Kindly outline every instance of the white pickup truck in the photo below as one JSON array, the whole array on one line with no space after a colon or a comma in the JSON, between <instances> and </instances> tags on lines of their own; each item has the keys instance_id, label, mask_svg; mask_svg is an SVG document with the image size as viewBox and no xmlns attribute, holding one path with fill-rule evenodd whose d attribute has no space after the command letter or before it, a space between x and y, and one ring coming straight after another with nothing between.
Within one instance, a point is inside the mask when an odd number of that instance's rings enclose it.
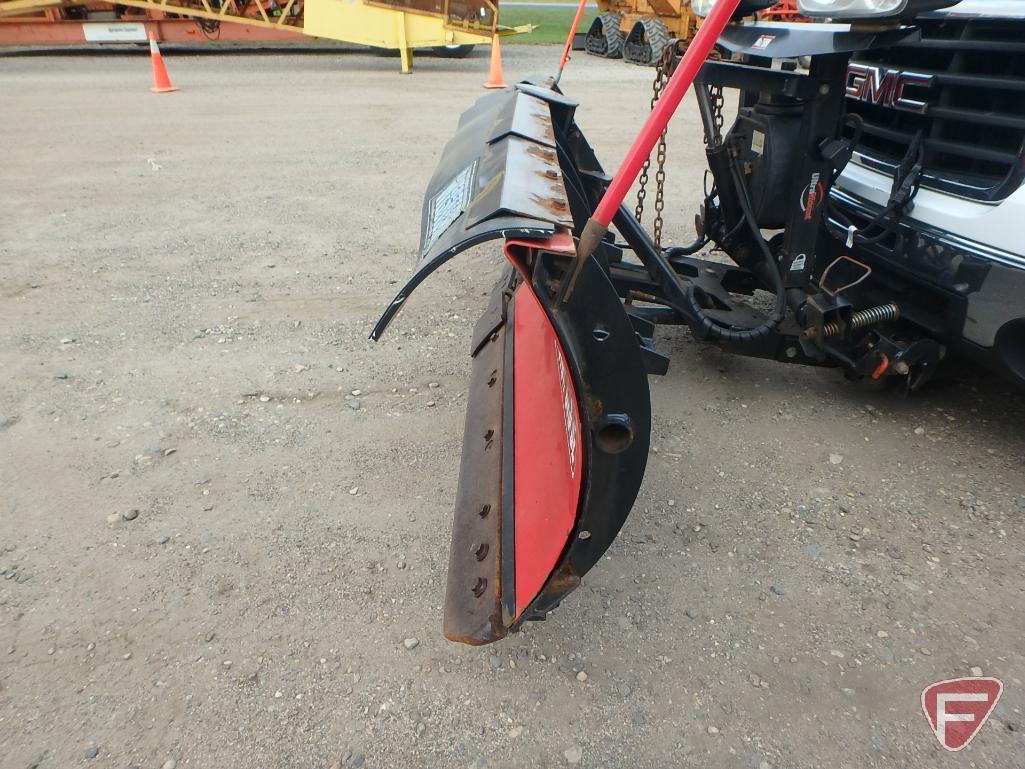
<instances>
[{"instance_id":1,"label":"white pickup truck","mask_svg":"<svg viewBox=\"0 0 1025 769\"><path fill-rule=\"evenodd\" d=\"M860 225L873 217L887 201L893 173L916 133L923 131L924 171L917 194L902 215L899 226L877 243L855 245L856 256L893 274L896 280L910 280L926 298L917 321L957 352L999 370L1025 387L1025 67L1025 3L1020 0L965 0L948 8L924 13L916 22L923 31L920 39L856 55L847 79L848 111L861 117L864 125L857 151L832 190L833 226Z\"/></svg>"}]
</instances>

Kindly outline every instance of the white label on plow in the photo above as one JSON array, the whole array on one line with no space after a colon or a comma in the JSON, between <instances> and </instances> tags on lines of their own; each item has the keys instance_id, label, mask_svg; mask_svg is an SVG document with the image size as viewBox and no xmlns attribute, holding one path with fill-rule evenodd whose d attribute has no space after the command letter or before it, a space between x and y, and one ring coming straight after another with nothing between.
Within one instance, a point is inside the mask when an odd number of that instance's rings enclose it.
<instances>
[{"instance_id":1,"label":"white label on plow","mask_svg":"<svg viewBox=\"0 0 1025 769\"><path fill-rule=\"evenodd\" d=\"M86 23L82 24L85 40L89 42L146 42L147 36L144 24L140 23L109 22L107 23Z\"/></svg>"},{"instance_id":2,"label":"white label on plow","mask_svg":"<svg viewBox=\"0 0 1025 769\"><path fill-rule=\"evenodd\" d=\"M428 225L422 250L427 251L464 211L469 201L478 161L474 161L458 174L439 192L429 201L428 218Z\"/></svg>"}]
</instances>

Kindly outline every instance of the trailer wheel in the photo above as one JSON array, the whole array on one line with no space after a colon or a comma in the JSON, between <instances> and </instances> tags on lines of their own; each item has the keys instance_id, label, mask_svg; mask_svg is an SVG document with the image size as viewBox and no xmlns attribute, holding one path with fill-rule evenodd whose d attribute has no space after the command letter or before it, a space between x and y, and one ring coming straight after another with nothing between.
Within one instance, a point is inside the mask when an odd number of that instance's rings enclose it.
<instances>
[{"instance_id":1,"label":"trailer wheel","mask_svg":"<svg viewBox=\"0 0 1025 769\"><path fill-rule=\"evenodd\" d=\"M659 18L646 18L640 20L635 24L625 42L623 52L623 59L631 63L646 66L654 66L659 60L663 51L670 41L670 34L665 24Z\"/></svg>"},{"instance_id":2,"label":"trailer wheel","mask_svg":"<svg viewBox=\"0 0 1025 769\"><path fill-rule=\"evenodd\" d=\"M453 45L433 46L432 50L436 56L443 58L452 58L461 59L467 57L473 50L475 46L472 44L465 44L461 45Z\"/></svg>"},{"instance_id":3,"label":"trailer wheel","mask_svg":"<svg viewBox=\"0 0 1025 769\"><path fill-rule=\"evenodd\" d=\"M620 27L622 19L622 14L614 13L602 13L593 21L585 39L585 49L587 53L604 58L614 59L623 57L623 47L625 36Z\"/></svg>"}]
</instances>

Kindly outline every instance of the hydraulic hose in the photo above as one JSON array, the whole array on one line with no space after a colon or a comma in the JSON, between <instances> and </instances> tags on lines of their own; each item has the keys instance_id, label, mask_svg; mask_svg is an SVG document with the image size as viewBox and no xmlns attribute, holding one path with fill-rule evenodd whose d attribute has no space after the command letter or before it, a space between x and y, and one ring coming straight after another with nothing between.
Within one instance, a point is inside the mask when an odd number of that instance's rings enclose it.
<instances>
[{"instance_id":1,"label":"hydraulic hose","mask_svg":"<svg viewBox=\"0 0 1025 769\"><path fill-rule=\"evenodd\" d=\"M838 233L829 220L829 216L825 217L826 226L833 229L836 235L842 234L848 247L856 244L864 246L877 244L892 233L899 223L898 217L915 198L919 189L925 158L923 131L919 130L910 144L901 162L895 170L889 198L886 206L861 228L855 228L851 221L834 206L831 200L827 200L828 212L842 224L846 223L846 227ZM879 232L872 236L866 235L873 228L879 228Z\"/></svg>"},{"instance_id":2,"label":"hydraulic hose","mask_svg":"<svg viewBox=\"0 0 1025 769\"><path fill-rule=\"evenodd\" d=\"M670 259L681 256L689 256L694 254L701 250L710 241L706 235L702 235L690 244L683 246L676 246L667 248L663 251L665 256Z\"/></svg>"},{"instance_id":3,"label":"hydraulic hose","mask_svg":"<svg viewBox=\"0 0 1025 769\"><path fill-rule=\"evenodd\" d=\"M699 290L695 284L690 285L686 294L687 308L697 326L697 331L709 338L731 342L742 343L758 340L767 337L776 331L785 318L786 300L784 284L775 260L758 226L744 182L735 163L731 163L730 167L743 215L763 256L766 270L773 284L775 295L775 305L772 313L763 324L754 328L740 330L728 327L705 314L697 295Z\"/></svg>"}]
</instances>

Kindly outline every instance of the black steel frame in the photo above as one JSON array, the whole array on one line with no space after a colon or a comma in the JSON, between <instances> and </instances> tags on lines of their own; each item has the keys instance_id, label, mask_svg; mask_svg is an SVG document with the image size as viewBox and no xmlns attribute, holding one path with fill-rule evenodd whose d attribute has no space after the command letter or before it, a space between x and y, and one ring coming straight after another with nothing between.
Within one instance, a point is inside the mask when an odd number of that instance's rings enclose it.
<instances>
[{"instance_id":1,"label":"black steel frame","mask_svg":"<svg viewBox=\"0 0 1025 769\"><path fill-rule=\"evenodd\" d=\"M595 253L634 318L653 324L687 323L696 334L703 337L699 323L688 306L687 292L696 284L739 325L757 326L766 316L732 296L771 288L763 275L745 266L733 266L689 256L672 256L657 247L645 229L624 205L613 219L613 226L621 241L610 235ZM843 112L843 84L849 53L817 56L808 75L769 69L755 64L708 62L699 76L699 84L765 91L803 99L806 103L802 131L802 165L794 178L807 179L817 173L827 194L835 170L817 149L823 141L837 139ZM559 105L552 105L560 161L577 237L609 181L568 110L561 116ZM729 351L745 355L813 365L836 365L838 359L804 343L801 327L792 318L775 333L753 340L717 342ZM800 188L789 192L794 200L783 247L789 269L795 256L804 252L806 266L787 285L803 295L815 268L815 255L825 234L820 217L825 206L816 205L811 217L805 217L797 204ZM739 265L750 265L751 238L749 234L733 243L719 243ZM721 171L714 180L720 197L727 195L735 182ZM724 229L748 231L731 220ZM624 252L632 253L639 264L623 259ZM647 326L639 322L642 339ZM843 355L839 363L851 362Z\"/></svg>"},{"instance_id":2,"label":"black steel frame","mask_svg":"<svg viewBox=\"0 0 1025 769\"><path fill-rule=\"evenodd\" d=\"M807 71L773 69L768 66L771 60L745 57L732 61L708 61L696 80L705 128L708 162L716 189L705 199L706 235L735 262L735 266L690 256L687 249L662 250L624 205L613 219L613 229L594 254L624 301L637 330L649 373L665 373L667 361L655 351L651 337L657 324L686 324L697 337L712 341L728 352L804 365L841 366L854 375L877 375L880 361L890 363L905 358L910 365L933 363L939 356L937 345L910 345L889 339L876 329L830 337L825 329L838 325L846 329L857 308L843 296L824 291L817 284L827 259L835 259L838 246L826 226L827 202L834 181L851 156L854 141L843 136L845 113L845 79L853 45L835 44L816 50ZM740 151L729 131L721 145L712 138L706 89L713 86L739 90L745 99L772 94L801 105L800 144L791 189L782 191L788 199L785 227L772 244L775 264L769 267L752 228L745 226L738 201L741 193ZM551 103L559 161L577 237L610 181L573 119L573 108ZM765 322L767 315L737 297L753 295L756 290L775 290L768 269L778 270L783 277L788 312L783 322L771 332L750 337L711 339L687 294L697 289L706 302L702 313L735 328L754 328ZM914 34L903 28L861 42L867 46Z\"/></svg>"}]
</instances>

